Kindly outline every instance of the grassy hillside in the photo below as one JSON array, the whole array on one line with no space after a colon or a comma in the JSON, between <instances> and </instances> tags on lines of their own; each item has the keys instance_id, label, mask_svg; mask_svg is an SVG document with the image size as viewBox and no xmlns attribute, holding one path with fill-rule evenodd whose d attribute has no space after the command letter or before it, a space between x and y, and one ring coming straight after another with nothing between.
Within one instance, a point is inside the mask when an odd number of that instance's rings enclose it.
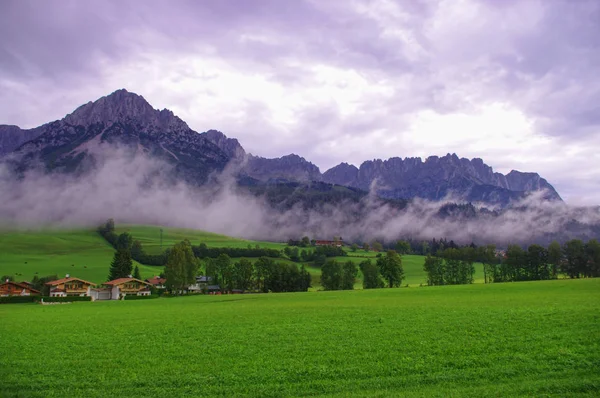
<instances>
[{"instance_id":1,"label":"grassy hillside","mask_svg":"<svg viewBox=\"0 0 600 398\"><path fill-rule=\"evenodd\" d=\"M54 230L50 231L20 232L0 232L0 275L14 275L17 280L30 280L36 274L40 276L55 274L63 277L66 273L94 282L102 282L106 280L110 263L113 257L114 251L112 247L93 230ZM156 272L156 268L139 265L143 277L152 276Z\"/></svg>"},{"instance_id":2,"label":"grassy hillside","mask_svg":"<svg viewBox=\"0 0 600 398\"><path fill-rule=\"evenodd\" d=\"M116 225L115 232L118 234L125 232L129 233L142 243L145 251L150 254L157 254L161 253L160 229L163 229L163 250L185 239L189 239L194 246L203 243L210 247L226 247L245 248L250 244L253 248L256 244L264 248L282 249L287 245L284 243L280 243L246 240L197 230L138 225Z\"/></svg>"},{"instance_id":3,"label":"grassy hillside","mask_svg":"<svg viewBox=\"0 0 600 398\"><path fill-rule=\"evenodd\" d=\"M29 304L0 306L0 396L56 397L223 396L245 396L268 397L322 395L334 397L525 396L596 396L600 395L600 279L512 283L508 284L432 287L360 291L222 296L201 296L141 301L103 302L48 306Z\"/></svg>"}]
</instances>

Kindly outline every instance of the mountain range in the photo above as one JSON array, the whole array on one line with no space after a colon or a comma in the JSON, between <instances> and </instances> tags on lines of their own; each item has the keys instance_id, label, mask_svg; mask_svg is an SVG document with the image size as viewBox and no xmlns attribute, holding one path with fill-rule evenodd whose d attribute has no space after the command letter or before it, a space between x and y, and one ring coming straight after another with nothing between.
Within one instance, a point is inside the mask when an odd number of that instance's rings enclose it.
<instances>
[{"instance_id":1,"label":"mountain range","mask_svg":"<svg viewBox=\"0 0 600 398\"><path fill-rule=\"evenodd\" d=\"M97 100L83 105L62 119L26 131L16 126L0 125L0 156L19 173L40 164L50 172L80 173L94 167L98 150L105 144L118 144L133 153L142 152L173 164L177 177L197 185L207 184L212 176L221 172L229 165L233 166L240 185L252 187L286 184L330 184L352 188L347 192L374 191L382 198L402 200L416 198L439 200L449 196L458 201L473 202L504 207L532 192L543 191L546 200L561 201L560 196L550 184L536 173L526 173L513 170L505 175L496 172L481 159L466 159L450 153L443 157L431 156L424 161L419 158L398 158L367 160L358 167L347 163L342 163L322 173L317 166L296 154L270 159L248 154L236 139L230 138L215 129L198 134L171 111L154 109L142 96L121 89Z\"/></svg>"}]
</instances>

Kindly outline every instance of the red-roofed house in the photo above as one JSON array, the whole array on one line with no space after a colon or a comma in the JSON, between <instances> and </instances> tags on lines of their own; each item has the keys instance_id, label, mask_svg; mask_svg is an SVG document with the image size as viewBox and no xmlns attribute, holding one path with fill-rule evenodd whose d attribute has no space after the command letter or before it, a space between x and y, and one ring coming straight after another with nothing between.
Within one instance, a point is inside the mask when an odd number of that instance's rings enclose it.
<instances>
[{"instance_id":1,"label":"red-roofed house","mask_svg":"<svg viewBox=\"0 0 600 398\"><path fill-rule=\"evenodd\" d=\"M95 285L93 282L86 281L75 277L71 277L67 274L68 275L64 278L46 283L46 284L50 289L50 297L84 296L90 296L91 287Z\"/></svg>"},{"instance_id":2,"label":"red-roofed house","mask_svg":"<svg viewBox=\"0 0 600 398\"><path fill-rule=\"evenodd\" d=\"M166 278L162 278L158 276L154 276L153 278L151 278L144 280L156 288L163 289L165 288Z\"/></svg>"},{"instance_id":3,"label":"red-roofed house","mask_svg":"<svg viewBox=\"0 0 600 398\"><path fill-rule=\"evenodd\" d=\"M6 280L4 283L0 284L0 297L13 296L21 296L40 295L40 291L32 288L29 284L23 283L19 283Z\"/></svg>"},{"instance_id":4,"label":"red-roofed house","mask_svg":"<svg viewBox=\"0 0 600 398\"><path fill-rule=\"evenodd\" d=\"M104 283L103 285L111 289L111 299L116 300L121 298L122 296L129 295L145 296L151 294L150 287L150 283L131 277L127 277L125 278L120 278Z\"/></svg>"}]
</instances>

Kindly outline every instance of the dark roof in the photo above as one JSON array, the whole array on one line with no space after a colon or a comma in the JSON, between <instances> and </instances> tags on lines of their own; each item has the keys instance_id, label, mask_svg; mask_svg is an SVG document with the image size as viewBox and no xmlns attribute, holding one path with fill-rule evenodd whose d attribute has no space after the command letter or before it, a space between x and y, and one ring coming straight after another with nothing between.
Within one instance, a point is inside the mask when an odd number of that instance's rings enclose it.
<instances>
[{"instance_id":1,"label":"dark roof","mask_svg":"<svg viewBox=\"0 0 600 398\"><path fill-rule=\"evenodd\" d=\"M208 282L212 281L212 277L208 276L197 276L196 279L197 282Z\"/></svg>"},{"instance_id":2,"label":"dark roof","mask_svg":"<svg viewBox=\"0 0 600 398\"><path fill-rule=\"evenodd\" d=\"M220 290L220 286L218 285L210 285L206 287L208 288L206 289L211 290Z\"/></svg>"},{"instance_id":3,"label":"dark roof","mask_svg":"<svg viewBox=\"0 0 600 398\"><path fill-rule=\"evenodd\" d=\"M26 282L20 283L9 281L1 284L0 285L0 286L7 285L11 284L9 285L17 286L17 287L30 290L32 292L39 293L41 292L37 290L32 288L30 283L24 283Z\"/></svg>"}]
</instances>

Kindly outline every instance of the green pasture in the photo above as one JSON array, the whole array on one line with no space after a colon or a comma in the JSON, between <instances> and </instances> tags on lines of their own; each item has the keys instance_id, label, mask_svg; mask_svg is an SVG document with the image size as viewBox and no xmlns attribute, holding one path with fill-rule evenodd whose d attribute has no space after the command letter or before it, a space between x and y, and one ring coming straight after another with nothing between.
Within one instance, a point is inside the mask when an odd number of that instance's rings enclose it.
<instances>
[{"instance_id":1,"label":"green pasture","mask_svg":"<svg viewBox=\"0 0 600 398\"><path fill-rule=\"evenodd\" d=\"M226 236L198 230L142 225L121 225L117 224L115 230L117 234L127 232L142 243L145 251L150 254L160 254L165 248L170 247L184 239L189 239L193 246L204 242L208 247L222 247L245 248L249 245L253 247L258 245L262 248L269 248L281 250L288 245L285 243L280 243L248 240ZM163 230L162 239L163 248L161 251L160 232L161 228Z\"/></svg>"},{"instance_id":2,"label":"green pasture","mask_svg":"<svg viewBox=\"0 0 600 398\"><path fill-rule=\"evenodd\" d=\"M73 276L99 283L105 281L108 274L109 265L113 258L114 250L102 237L92 230L59 230L44 231L0 232L0 275L13 275L18 280L31 280L36 273L39 277L55 274L62 277L67 273ZM159 268L152 267L139 265L142 276L149 277L160 272Z\"/></svg>"},{"instance_id":3,"label":"green pasture","mask_svg":"<svg viewBox=\"0 0 600 398\"><path fill-rule=\"evenodd\" d=\"M589 279L355 291L217 296L198 296L138 301L90 302L45 306L34 304L0 305L0 397L149 397L153 396L260 397L307 396L347 397L550 396L600 396L600 279Z\"/></svg>"}]
</instances>

